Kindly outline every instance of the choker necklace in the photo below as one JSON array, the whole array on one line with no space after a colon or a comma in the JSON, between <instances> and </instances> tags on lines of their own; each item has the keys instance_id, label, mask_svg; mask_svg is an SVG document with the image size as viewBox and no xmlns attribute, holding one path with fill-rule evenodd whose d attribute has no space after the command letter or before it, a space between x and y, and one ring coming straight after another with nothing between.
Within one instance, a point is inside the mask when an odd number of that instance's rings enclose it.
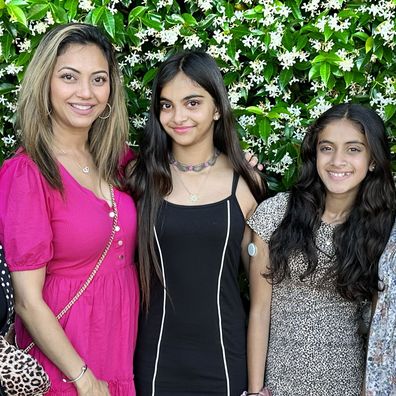
<instances>
[{"instance_id":1,"label":"choker necklace","mask_svg":"<svg viewBox=\"0 0 396 396\"><path fill-rule=\"evenodd\" d=\"M169 154L169 163L173 165L179 170L183 172L187 172L191 171L195 172L199 172L209 167L214 166L218 157L221 153L218 149L215 149L213 155L210 159L205 162L195 165L190 165L184 164L175 159L172 153Z\"/></svg>"},{"instance_id":2,"label":"choker necklace","mask_svg":"<svg viewBox=\"0 0 396 396\"><path fill-rule=\"evenodd\" d=\"M76 155L72 155L74 161L80 170L85 174L89 174L90 170L89 166L88 165L84 166L81 166L79 162L77 160L75 156ZM60 152L61 152L65 155L69 155L63 150L64 149L58 148Z\"/></svg>"}]
</instances>

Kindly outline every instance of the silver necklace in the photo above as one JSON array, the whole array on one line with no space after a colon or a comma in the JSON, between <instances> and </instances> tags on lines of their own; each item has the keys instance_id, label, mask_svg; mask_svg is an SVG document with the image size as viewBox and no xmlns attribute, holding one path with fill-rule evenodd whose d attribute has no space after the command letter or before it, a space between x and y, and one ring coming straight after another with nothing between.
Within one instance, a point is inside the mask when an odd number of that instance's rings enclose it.
<instances>
[{"instance_id":1,"label":"silver necklace","mask_svg":"<svg viewBox=\"0 0 396 396\"><path fill-rule=\"evenodd\" d=\"M182 172L187 172L191 171L195 172L199 172L209 167L211 167L215 165L217 159L220 154L219 150L215 148L214 152L211 158L208 160L202 163L194 165L191 165L182 163L174 158L173 153L169 153L169 163L173 165L179 170Z\"/></svg>"},{"instance_id":2,"label":"silver necklace","mask_svg":"<svg viewBox=\"0 0 396 396\"><path fill-rule=\"evenodd\" d=\"M90 167L88 165L82 166L77 160L76 156L73 153L72 157L74 158L72 158L80 170L85 174L89 174L90 170ZM61 152L65 155L69 155L63 150L64 149L58 148L60 152Z\"/></svg>"},{"instance_id":3,"label":"silver necklace","mask_svg":"<svg viewBox=\"0 0 396 396\"><path fill-rule=\"evenodd\" d=\"M190 191L185 184L182 179L181 174L178 174L177 170L176 172L177 174L184 189L185 189L188 194L190 202L195 203L199 201L200 197L200 192L202 189L202 188L207 180L211 169L209 169L206 175L202 181L199 187L195 193Z\"/></svg>"}]
</instances>

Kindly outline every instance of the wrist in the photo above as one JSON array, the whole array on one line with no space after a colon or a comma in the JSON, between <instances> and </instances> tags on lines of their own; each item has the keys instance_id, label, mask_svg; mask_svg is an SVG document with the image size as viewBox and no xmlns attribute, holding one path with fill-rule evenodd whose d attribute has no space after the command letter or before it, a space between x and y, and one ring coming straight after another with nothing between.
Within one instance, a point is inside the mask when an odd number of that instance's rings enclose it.
<instances>
[{"instance_id":1,"label":"wrist","mask_svg":"<svg viewBox=\"0 0 396 396\"><path fill-rule=\"evenodd\" d=\"M82 379L88 369L87 365L84 362L83 366L82 366L79 374L73 378L64 378L61 380L65 383L75 383Z\"/></svg>"}]
</instances>

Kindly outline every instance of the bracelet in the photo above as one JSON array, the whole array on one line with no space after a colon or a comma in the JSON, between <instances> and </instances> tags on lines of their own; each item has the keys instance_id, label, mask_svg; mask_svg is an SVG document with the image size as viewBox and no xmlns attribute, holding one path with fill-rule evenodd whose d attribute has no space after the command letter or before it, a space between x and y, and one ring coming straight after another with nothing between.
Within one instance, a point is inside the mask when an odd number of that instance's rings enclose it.
<instances>
[{"instance_id":1,"label":"bracelet","mask_svg":"<svg viewBox=\"0 0 396 396\"><path fill-rule=\"evenodd\" d=\"M73 379L67 379L63 378L62 381L65 383L74 383L80 380L83 376L87 370L88 368L86 364L84 364L79 375Z\"/></svg>"}]
</instances>

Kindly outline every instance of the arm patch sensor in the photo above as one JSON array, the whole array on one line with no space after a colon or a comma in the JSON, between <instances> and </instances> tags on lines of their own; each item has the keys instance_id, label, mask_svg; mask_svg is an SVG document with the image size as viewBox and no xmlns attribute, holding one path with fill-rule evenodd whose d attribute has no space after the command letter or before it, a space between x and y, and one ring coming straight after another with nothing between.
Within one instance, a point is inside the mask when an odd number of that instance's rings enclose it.
<instances>
[{"instance_id":1,"label":"arm patch sensor","mask_svg":"<svg viewBox=\"0 0 396 396\"><path fill-rule=\"evenodd\" d=\"M254 256L257 254L257 248L255 244L251 242L251 243L248 244L247 249L249 256L253 257Z\"/></svg>"}]
</instances>

